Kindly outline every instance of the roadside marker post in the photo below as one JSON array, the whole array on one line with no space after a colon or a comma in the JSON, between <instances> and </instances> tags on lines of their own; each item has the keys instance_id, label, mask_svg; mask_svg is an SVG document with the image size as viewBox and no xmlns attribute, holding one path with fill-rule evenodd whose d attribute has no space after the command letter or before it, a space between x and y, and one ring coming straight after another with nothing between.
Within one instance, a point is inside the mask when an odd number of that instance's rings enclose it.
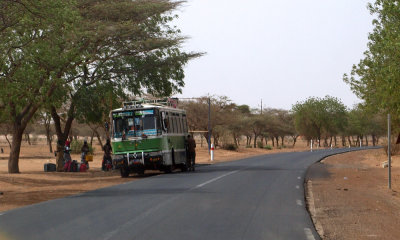
<instances>
[{"instance_id":1,"label":"roadside marker post","mask_svg":"<svg viewBox=\"0 0 400 240\"><path fill-rule=\"evenodd\" d=\"M214 159L214 145L212 142L211 147L210 153L211 159L212 162Z\"/></svg>"},{"instance_id":2,"label":"roadside marker post","mask_svg":"<svg viewBox=\"0 0 400 240\"><path fill-rule=\"evenodd\" d=\"M313 140L311 140L311 152L313 152Z\"/></svg>"}]
</instances>

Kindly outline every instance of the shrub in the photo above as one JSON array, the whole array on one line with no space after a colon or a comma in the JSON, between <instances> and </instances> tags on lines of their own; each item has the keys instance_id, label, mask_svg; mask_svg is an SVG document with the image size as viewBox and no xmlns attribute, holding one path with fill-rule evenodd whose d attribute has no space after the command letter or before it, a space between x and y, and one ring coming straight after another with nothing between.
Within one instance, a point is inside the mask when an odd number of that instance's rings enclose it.
<instances>
[{"instance_id":1,"label":"shrub","mask_svg":"<svg viewBox=\"0 0 400 240\"><path fill-rule=\"evenodd\" d=\"M252 145L246 145L246 148L252 148Z\"/></svg>"},{"instance_id":2,"label":"shrub","mask_svg":"<svg viewBox=\"0 0 400 240\"><path fill-rule=\"evenodd\" d=\"M400 144L391 144L391 151L390 151L392 156L397 155L400 153ZM383 145L383 148L387 156L388 154L388 147L387 143Z\"/></svg>"},{"instance_id":3,"label":"shrub","mask_svg":"<svg viewBox=\"0 0 400 240\"><path fill-rule=\"evenodd\" d=\"M257 147L259 148L263 148L264 146L263 142L259 141L258 143L257 141Z\"/></svg>"},{"instance_id":4,"label":"shrub","mask_svg":"<svg viewBox=\"0 0 400 240\"><path fill-rule=\"evenodd\" d=\"M234 144L224 144L222 148L226 150L235 151L237 150L237 146Z\"/></svg>"},{"instance_id":5,"label":"shrub","mask_svg":"<svg viewBox=\"0 0 400 240\"><path fill-rule=\"evenodd\" d=\"M271 150L273 149L271 145L268 145L264 146L264 149Z\"/></svg>"},{"instance_id":6,"label":"shrub","mask_svg":"<svg viewBox=\"0 0 400 240\"><path fill-rule=\"evenodd\" d=\"M71 143L71 153L75 154L79 154L81 153L81 149L84 143L83 141L79 140L73 140ZM89 149L89 151L92 155L94 151L94 149L90 143L88 143Z\"/></svg>"}]
</instances>

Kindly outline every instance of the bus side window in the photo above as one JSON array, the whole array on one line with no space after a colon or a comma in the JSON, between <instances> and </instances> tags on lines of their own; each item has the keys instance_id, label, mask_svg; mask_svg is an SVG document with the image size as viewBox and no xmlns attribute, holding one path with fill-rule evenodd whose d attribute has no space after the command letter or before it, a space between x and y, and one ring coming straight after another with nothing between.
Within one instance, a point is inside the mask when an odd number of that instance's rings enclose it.
<instances>
[{"instance_id":1,"label":"bus side window","mask_svg":"<svg viewBox=\"0 0 400 240\"><path fill-rule=\"evenodd\" d=\"M165 133L168 133L168 129L170 124L169 125L168 113L164 112L161 113L162 119L162 128Z\"/></svg>"},{"instance_id":2,"label":"bus side window","mask_svg":"<svg viewBox=\"0 0 400 240\"><path fill-rule=\"evenodd\" d=\"M188 131L187 126L187 122L186 115L183 115L183 119L184 133L186 134Z\"/></svg>"},{"instance_id":3,"label":"bus side window","mask_svg":"<svg viewBox=\"0 0 400 240\"><path fill-rule=\"evenodd\" d=\"M176 114L173 114L176 116L173 116L174 128L174 133L178 133L178 124Z\"/></svg>"},{"instance_id":4,"label":"bus side window","mask_svg":"<svg viewBox=\"0 0 400 240\"><path fill-rule=\"evenodd\" d=\"M183 116L181 114L180 118L181 128L181 132L182 134L186 132L185 131L183 120Z\"/></svg>"},{"instance_id":5,"label":"bus side window","mask_svg":"<svg viewBox=\"0 0 400 240\"><path fill-rule=\"evenodd\" d=\"M174 114L173 118L174 128L174 133L177 133L178 132L178 128L177 121L175 114Z\"/></svg>"},{"instance_id":6,"label":"bus side window","mask_svg":"<svg viewBox=\"0 0 400 240\"><path fill-rule=\"evenodd\" d=\"M173 133L174 131L174 126L173 117L170 115L172 115L171 113L168 117L169 126L168 133Z\"/></svg>"},{"instance_id":7,"label":"bus side window","mask_svg":"<svg viewBox=\"0 0 400 240\"><path fill-rule=\"evenodd\" d=\"M180 114L178 114L177 117L178 132L179 134L183 133L182 128L182 118Z\"/></svg>"}]
</instances>

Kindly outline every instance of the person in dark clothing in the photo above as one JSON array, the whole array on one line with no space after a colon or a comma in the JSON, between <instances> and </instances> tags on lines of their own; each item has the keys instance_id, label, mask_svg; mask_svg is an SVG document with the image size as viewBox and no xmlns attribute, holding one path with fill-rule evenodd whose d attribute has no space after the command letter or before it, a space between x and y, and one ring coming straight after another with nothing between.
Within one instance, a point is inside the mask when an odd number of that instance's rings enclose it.
<instances>
[{"instance_id":1,"label":"person in dark clothing","mask_svg":"<svg viewBox=\"0 0 400 240\"><path fill-rule=\"evenodd\" d=\"M107 139L106 143L103 147L104 155L103 154L102 169L103 171L110 170L110 165L112 168L112 158L111 160L112 149L110 141L110 139Z\"/></svg>"},{"instance_id":2,"label":"person in dark clothing","mask_svg":"<svg viewBox=\"0 0 400 240\"><path fill-rule=\"evenodd\" d=\"M88 170L89 168L89 164L86 160L86 156L89 152L90 150L88 144L86 140L84 140L84 143L81 149L81 163L82 163L86 164L87 168Z\"/></svg>"},{"instance_id":3,"label":"person in dark clothing","mask_svg":"<svg viewBox=\"0 0 400 240\"><path fill-rule=\"evenodd\" d=\"M195 162L196 152L195 154L196 143L192 136L190 135L188 135L187 138L187 164L189 171L194 171L195 169Z\"/></svg>"}]
</instances>

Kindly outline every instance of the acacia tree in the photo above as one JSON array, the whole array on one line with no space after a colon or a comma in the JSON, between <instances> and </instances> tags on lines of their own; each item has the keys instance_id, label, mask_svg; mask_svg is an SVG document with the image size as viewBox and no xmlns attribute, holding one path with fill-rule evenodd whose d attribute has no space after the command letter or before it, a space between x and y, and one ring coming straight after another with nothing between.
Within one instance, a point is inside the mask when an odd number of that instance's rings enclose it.
<instances>
[{"instance_id":1,"label":"acacia tree","mask_svg":"<svg viewBox=\"0 0 400 240\"><path fill-rule=\"evenodd\" d=\"M0 21L0 81L2 85L0 89L0 111L11 120L12 126L12 140L8 168L8 173L19 173L18 163L22 137L25 129L39 108L49 101L54 92L60 84L64 70L74 64L74 58L79 50L72 47L73 39L71 32L78 17L74 14L72 1L51 0L47 1L34 0L30 1L21 0L17 1L0 1L1 17L7 21Z\"/></svg>"},{"instance_id":2,"label":"acacia tree","mask_svg":"<svg viewBox=\"0 0 400 240\"><path fill-rule=\"evenodd\" d=\"M319 144L321 139L324 124L326 121L325 107L323 103L320 98L310 98L302 102L298 102L297 104L293 105L292 110L294 114L295 126L298 132L305 137L308 141L312 139L317 139Z\"/></svg>"},{"instance_id":3,"label":"acacia tree","mask_svg":"<svg viewBox=\"0 0 400 240\"><path fill-rule=\"evenodd\" d=\"M183 85L183 66L190 59L199 55L180 51L180 43L185 39L179 36L179 30L169 27L168 23L172 21L171 11L181 4L181 2L164 0L144 1L127 1L95 0L73 1L50 0L46 1L37 0L29 1L2 1L0 7L10 10L1 12L4 19L16 19L0 22L0 55L1 81L5 87L0 89L0 110L6 112L13 122L13 139L9 162L9 173L19 173L18 162L23 132L37 110L47 103L53 103L50 108L58 138L58 153L71 129L77 104L77 94L80 90L98 82L111 82L117 85L123 86L124 90L136 94L142 93L145 88L148 92L163 95L167 95L179 90ZM62 106L68 104L67 116L63 130L61 126L60 113L56 112ZM63 158L59 155L57 159L58 169Z\"/></svg>"},{"instance_id":4,"label":"acacia tree","mask_svg":"<svg viewBox=\"0 0 400 240\"><path fill-rule=\"evenodd\" d=\"M400 2L397 0L378 0L367 5L372 15L376 16L373 22L374 27L373 31L369 34L368 50L364 52L364 57L357 65L353 65L350 75L344 74L344 81L350 85L352 90L357 96L365 101L366 107L372 110L376 113L391 113L394 125L398 126L400 123L400 70L399 66L400 58L400 30ZM400 133L398 138L400 141Z\"/></svg>"}]
</instances>

